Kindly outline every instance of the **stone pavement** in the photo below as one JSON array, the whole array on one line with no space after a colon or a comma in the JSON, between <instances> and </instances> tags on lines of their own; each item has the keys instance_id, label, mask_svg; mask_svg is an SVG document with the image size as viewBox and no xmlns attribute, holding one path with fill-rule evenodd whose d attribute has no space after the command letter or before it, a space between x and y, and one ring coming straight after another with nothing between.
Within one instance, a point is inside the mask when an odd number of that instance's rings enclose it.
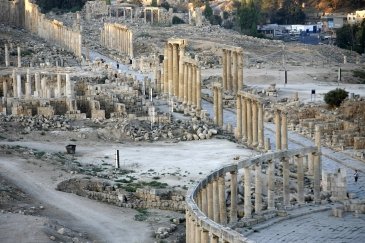
<instances>
[{"instance_id":1,"label":"stone pavement","mask_svg":"<svg viewBox=\"0 0 365 243\"><path fill-rule=\"evenodd\" d=\"M253 234L246 233L249 239L258 242L364 242L365 236L365 215L360 213L359 217L354 217L352 213L350 212L345 213L343 218L339 218L330 216L330 211L326 211L318 212L310 214L310 213L301 216L275 223L269 227L260 230L259 228L253 228Z\"/></svg>"}]
</instances>

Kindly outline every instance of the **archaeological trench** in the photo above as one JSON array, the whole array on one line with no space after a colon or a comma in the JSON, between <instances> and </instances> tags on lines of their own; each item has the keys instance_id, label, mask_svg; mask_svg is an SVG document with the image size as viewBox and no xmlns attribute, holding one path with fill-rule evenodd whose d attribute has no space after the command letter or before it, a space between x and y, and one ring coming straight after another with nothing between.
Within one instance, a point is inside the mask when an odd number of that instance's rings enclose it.
<instances>
[{"instance_id":1,"label":"archaeological trench","mask_svg":"<svg viewBox=\"0 0 365 243\"><path fill-rule=\"evenodd\" d=\"M216 169L212 172L205 171L199 180L185 190L139 188L131 195L125 196L125 190L110 182L98 182L96 173L91 174L94 179L70 179L59 184L57 189L122 207L163 209L185 213L185 219L176 224L185 224L186 232L180 237L188 242L251 242L243 230L274 218L284 217L297 208L317 205L328 209L334 217L341 217L346 212L365 214L365 202L347 194L346 174L340 170L336 173L324 173L321 167L322 145L338 151L349 149L356 151L352 154L359 160L363 159L365 146L364 101L356 95L346 100L341 110L336 114L312 103L308 105L301 103L297 95L281 100L274 98L280 91L268 82L265 91L246 85L244 68L255 67L260 55L273 66L279 68L282 58L265 52L266 47L273 53L281 51L282 41L262 40L220 29L205 22L200 9L189 6L189 16L185 27L171 26L173 16L180 14L160 7L141 7L130 4L114 4L109 6L103 1L88 1L82 11L63 15L43 14L33 0L0 0L1 45L0 50L0 121L4 124L11 121L21 123L25 131L74 130L71 123L75 121L88 121L92 125L104 124L98 136L103 139L118 142L124 140L132 142L143 141L151 143L158 140L185 141L224 138L255 151L257 155L248 159L238 159L231 164ZM325 59L319 54L307 60L295 52L287 65L331 65L342 61L344 55L348 55L345 62L363 62L360 57L355 57L342 50L337 50L332 56ZM315 141L315 146L287 150L290 139L288 129ZM265 135L265 123L274 123L275 142ZM236 114L235 124L225 122L224 109ZM219 70L218 75L201 75L208 67ZM177 121L171 113L181 114L185 119ZM172 232L162 232L157 238L166 238ZM23 40L20 35L29 35L33 39ZM73 168L74 173L85 173ZM206 103L211 104L209 112Z\"/></svg>"}]
</instances>

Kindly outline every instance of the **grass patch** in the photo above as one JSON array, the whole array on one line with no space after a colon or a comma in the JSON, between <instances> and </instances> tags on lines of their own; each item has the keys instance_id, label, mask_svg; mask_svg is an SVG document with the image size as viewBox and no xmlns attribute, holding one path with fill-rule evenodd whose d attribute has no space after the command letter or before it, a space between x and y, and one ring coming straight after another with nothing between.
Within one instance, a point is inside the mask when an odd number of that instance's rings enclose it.
<instances>
[{"instance_id":1,"label":"grass patch","mask_svg":"<svg viewBox=\"0 0 365 243\"><path fill-rule=\"evenodd\" d=\"M167 187L168 185L167 183L157 182L159 181L143 182L145 181L132 182L128 181L130 182L127 182L123 185L120 187L122 188L128 192L136 192L137 189L147 187L151 187L157 189L163 189ZM121 179L119 180L114 180L117 182L122 182L122 180L127 180L125 179ZM134 178L133 176L132 178Z\"/></svg>"},{"instance_id":2,"label":"grass patch","mask_svg":"<svg viewBox=\"0 0 365 243\"><path fill-rule=\"evenodd\" d=\"M46 153L42 151L36 151L35 153L34 151L34 155L37 159L41 159Z\"/></svg>"},{"instance_id":3,"label":"grass patch","mask_svg":"<svg viewBox=\"0 0 365 243\"><path fill-rule=\"evenodd\" d=\"M146 210L148 209L142 208L138 208L136 209L138 212L139 213L135 215L134 218L137 221L144 221L148 218L149 214L150 213Z\"/></svg>"},{"instance_id":4,"label":"grass patch","mask_svg":"<svg viewBox=\"0 0 365 243\"><path fill-rule=\"evenodd\" d=\"M354 77L358 77L358 78L362 79L363 83L362 81L363 84L365 81L365 71L361 70L353 70L353 75Z\"/></svg>"}]
</instances>

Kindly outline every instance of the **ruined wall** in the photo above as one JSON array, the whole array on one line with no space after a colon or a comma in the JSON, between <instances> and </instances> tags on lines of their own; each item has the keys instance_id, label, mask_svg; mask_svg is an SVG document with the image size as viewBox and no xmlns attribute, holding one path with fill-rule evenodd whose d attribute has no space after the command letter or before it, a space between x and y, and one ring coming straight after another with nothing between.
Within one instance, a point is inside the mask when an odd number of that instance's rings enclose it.
<instances>
[{"instance_id":1,"label":"ruined wall","mask_svg":"<svg viewBox=\"0 0 365 243\"><path fill-rule=\"evenodd\" d=\"M7 25L18 27L20 27L24 26L24 1L22 0L0 0L0 23Z\"/></svg>"}]
</instances>

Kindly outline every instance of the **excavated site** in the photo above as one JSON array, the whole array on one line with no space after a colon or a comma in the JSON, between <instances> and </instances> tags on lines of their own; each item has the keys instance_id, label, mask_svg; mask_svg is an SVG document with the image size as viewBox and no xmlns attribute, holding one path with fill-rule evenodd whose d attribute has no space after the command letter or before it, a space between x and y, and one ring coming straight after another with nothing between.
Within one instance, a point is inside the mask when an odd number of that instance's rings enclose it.
<instances>
[{"instance_id":1,"label":"excavated site","mask_svg":"<svg viewBox=\"0 0 365 243\"><path fill-rule=\"evenodd\" d=\"M364 70L365 56L329 45L311 45L250 37L209 23L202 15L202 10L191 5L171 2L182 11L176 12L159 7L139 6L118 1L106 6L105 1L88 1L80 12L70 13L49 12L43 15L34 0L0 0L0 242L249 242L306 241L356 242L365 236L365 189L364 177L365 169L365 80L358 73ZM322 232L314 231L312 238L301 238L300 229L281 237L287 226L281 223L317 214L327 223ZM341 87L350 93L339 108L331 108L322 101L326 92ZM353 232L331 229L344 218L344 228L360 225ZM173 16L181 18L186 24L172 25ZM355 169L359 175L359 182L353 182ZM274 226L279 228L276 234L269 231ZM319 219L311 225L322 224Z\"/></svg>"}]
</instances>

